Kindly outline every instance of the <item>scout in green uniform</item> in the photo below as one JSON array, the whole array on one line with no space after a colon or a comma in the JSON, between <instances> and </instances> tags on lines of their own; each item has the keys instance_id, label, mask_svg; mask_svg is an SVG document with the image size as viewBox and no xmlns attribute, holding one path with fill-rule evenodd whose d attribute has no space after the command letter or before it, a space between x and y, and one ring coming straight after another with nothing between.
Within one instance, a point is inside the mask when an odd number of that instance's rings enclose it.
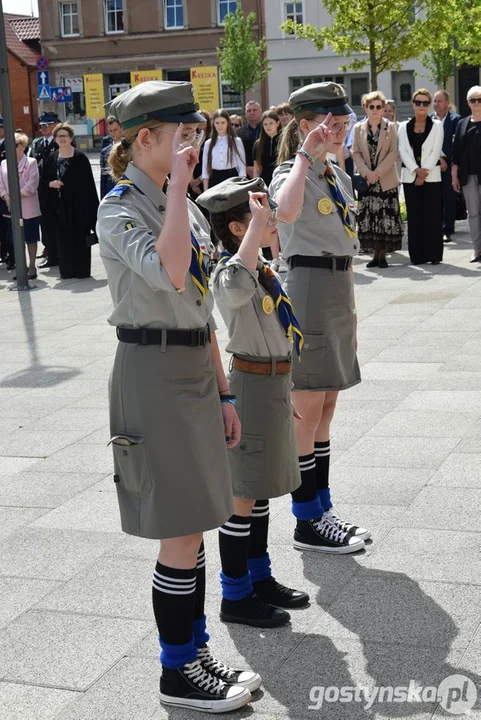
<instances>
[{"instance_id":1,"label":"scout in green uniform","mask_svg":"<svg viewBox=\"0 0 481 720\"><path fill-rule=\"evenodd\" d=\"M100 204L98 226L100 251L106 270L114 307L109 322L116 327L119 343L110 383L110 420L116 484L123 531L137 536L162 540L153 580L152 597L161 648L161 701L168 705L221 713L244 706L262 681L256 673L233 670L213 657L209 648L204 610L205 590L205 556L201 533L222 525L233 513L227 450L239 442L240 428L234 406L229 400L230 391L222 366L212 315L213 301L208 289L207 256L202 249L209 240L209 229L199 209L187 199L186 192L198 159L199 137L196 126L205 119L198 114L191 83L146 82L117 97L108 108L121 124L125 136L113 149L109 160L118 183ZM166 195L166 177L171 177Z\"/></svg>"},{"instance_id":2,"label":"scout in green uniform","mask_svg":"<svg viewBox=\"0 0 481 720\"><path fill-rule=\"evenodd\" d=\"M269 499L287 494L300 486L300 477L296 455L293 412L290 400L291 378L291 357L297 362L303 339L289 299L282 290L280 280L259 255L260 248L269 246L277 235L276 204L267 197L267 187L262 179L231 178L199 195L198 203L209 211L213 230L224 249L213 279L213 294L229 333L227 349L233 357L229 380L231 391L235 393L242 430L241 442L228 454L234 494L235 512L219 530L222 593L221 620L261 627L279 626L291 620L289 614L281 608L299 607L309 602L308 594L282 586L272 577L267 544L269 517Z\"/></svg>"},{"instance_id":3,"label":"scout in green uniform","mask_svg":"<svg viewBox=\"0 0 481 720\"><path fill-rule=\"evenodd\" d=\"M293 543L296 548L331 553L351 553L363 548L370 532L342 520L332 507L329 484L330 426L339 392L361 382L356 350L356 316L353 286L352 257L358 252L358 241L354 228L354 203L351 181L348 175L327 160L327 153L338 153L349 128L351 111L342 87L336 83L326 82L306 86L293 93L289 100L295 116L284 130L279 153L279 166L274 173L269 192L278 204L279 234L289 269L286 281L286 289L295 308L305 341L300 363L293 363L293 403L300 416L296 421L297 446L302 484L293 494L293 513L297 520Z\"/></svg>"}]
</instances>

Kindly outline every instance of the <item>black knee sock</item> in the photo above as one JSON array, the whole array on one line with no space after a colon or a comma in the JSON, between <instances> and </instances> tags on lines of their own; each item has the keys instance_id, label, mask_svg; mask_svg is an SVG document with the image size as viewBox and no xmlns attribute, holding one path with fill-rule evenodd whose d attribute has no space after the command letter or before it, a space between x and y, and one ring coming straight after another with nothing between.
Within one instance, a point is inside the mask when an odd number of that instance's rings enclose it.
<instances>
[{"instance_id":1,"label":"black knee sock","mask_svg":"<svg viewBox=\"0 0 481 720\"><path fill-rule=\"evenodd\" d=\"M316 463L314 453L298 457L301 477L301 486L296 490L291 493L292 499L292 511L295 517L300 520L307 520L316 518L322 515L323 510L318 498L316 484Z\"/></svg>"},{"instance_id":2,"label":"black knee sock","mask_svg":"<svg viewBox=\"0 0 481 720\"><path fill-rule=\"evenodd\" d=\"M194 616L196 581L196 568L186 569L171 568L157 562L153 579L152 597L154 613L159 633L159 640L162 650L160 659L163 666L175 669L194 659L197 655L194 645L192 627Z\"/></svg>"},{"instance_id":3,"label":"black knee sock","mask_svg":"<svg viewBox=\"0 0 481 720\"><path fill-rule=\"evenodd\" d=\"M228 600L238 600L244 598L253 591L247 564L251 523L251 517L245 517L234 515L219 529L219 544L222 569L221 576L222 593L224 598Z\"/></svg>"},{"instance_id":4,"label":"black knee sock","mask_svg":"<svg viewBox=\"0 0 481 720\"><path fill-rule=\"evenodd\" d=\"M206 563L204 542L202 542L198 554L196 572L196 586L193 628L195 647L199 648L209 641L209 635L206 630L205 601L206 579Z\"/></svg>"},{"instance_id":5,"label":"black knee sock","mask_svg":"<svg viewBox=\"0 0 481 720\"><path fill-rule=\"evenodd\" d=\"M268 544L269 514L269 500L257 500L251 514L251 525L248 566L253 584L271 577L271 564L269 555L267 550Z\"/></svg>"},{"instance_id":6,"label":"black knee sock","mask_svg":"<svg viewBox=\"0 0 481 720\"><path fill-rule=\"evenodd\" d=\"M317 493L321 504L324 510L328 510L333 506L330 497L329 480L330 458L330 441L315 441L315 448L316 474L316 481Z\"/></svg>"}]
</instances>

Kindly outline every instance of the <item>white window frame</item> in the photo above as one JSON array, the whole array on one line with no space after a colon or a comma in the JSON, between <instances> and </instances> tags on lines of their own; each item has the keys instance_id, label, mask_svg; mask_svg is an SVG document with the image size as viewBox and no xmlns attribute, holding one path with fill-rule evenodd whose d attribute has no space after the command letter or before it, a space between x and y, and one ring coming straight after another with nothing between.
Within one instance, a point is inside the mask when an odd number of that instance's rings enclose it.
<instances>
[{"instance_id":1,"label":"white window frame","mask_svg":"<svg viewBox=\"0 0 481 720\"><path fill-rule=\"evenodd\" d=\"M223 20L221 22L221 10L220 8L221 2L227 2L235 4L235 9L237 9L237 4L236 0L217 0L217 24L220 26L224 26L224 23L225 24ZM226 15L228 14L230 13L226 13Z\"/></svg>"},{"instance_id":2,"label":"white window frame","mask_svg":"<svg viewBox=\"0 0 481 720\"><path fill-rule=\"evenodd\" d=\"M103 0L104 8L104 13L105 33L110 35L117 34L121 34L125 32L125 17L124 18L125 11L124 4L124 0L121 0L122 6L120 10L116 9L112 11L108 11L108 4L109 0ZM122 13L122 18L124 26L124 29L109 30L109 24L108 20L109 14L115 14L117 25L117 14L118 12Z\"/></svg>"},{"instance_id":3,"label":"white window frame","mask_svg":"<svg viewBox=\"0 0 481 720\"><path fill-rule=\"evenodd\" d=\"M186 27L185 18L185 14L186 10L183 0L174 0L175 8L182 7L183 24L181 25L169 26L167 22L168 14L168 0L164 0L164 29L169 31L172 30L184 29Z\"/></svg>"},{"instance_id":4,"label":"white window frame","mask_svg":"<svg viewBox=\"0 0 481 720\"><path fill-rule=\"evenodd\" d=\"M288 4L301 5L302 20L301 24L305 24L305 8L303 0L299 0L291 2L288 0L281 0L281 13L282 23L286 22L288 18L287 17L286 7ZM296 33L289 34L283 33L283 38L295 38L297 37Z\"/></svg>"},{"instance_id":5,"label":"white window frame","mask_svg":"<svg viewBox=\"0 0 481 720\"><path fill-rule=\"evenodd\" d=\"M79 2L59 2L59 9L60 33L62 38L74 37L78 37L80 34L80 23ZM76 14L77 18L77 24L78 30L77 32L65 33L65 29L64 22L65 18L70 17L71 21L71 25L73 29L73 18ZM70 13L68 14L64 13L64 9L68 6L70 7ZM77 9L75 13L71 11L72 5L76 5Z\"/></svg>"}]
</instances>

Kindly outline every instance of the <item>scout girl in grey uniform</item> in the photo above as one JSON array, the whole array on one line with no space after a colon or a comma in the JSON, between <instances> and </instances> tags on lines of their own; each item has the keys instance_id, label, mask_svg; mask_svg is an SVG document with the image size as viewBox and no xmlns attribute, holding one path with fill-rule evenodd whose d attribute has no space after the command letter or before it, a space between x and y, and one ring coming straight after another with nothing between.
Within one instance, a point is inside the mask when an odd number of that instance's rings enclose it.
<instances>
[{"instance_id":1,"label":"scout girl in grey uniform","mask_svg":"<svg viewBox=\"0 0 481 720\"><path fill-rule=\"evenodd\" d=\"M226 350L233 354L232 369L229 376L230 388L235 393L242 426L241 442L228 453L234 494L235 512L218 532L222 567L221 577L222 591L221 620L263 627L279 626L291 620L289 614L280 608L300 607L310 600L307 594L282 586L272 577L267 546L269 515L269 499L289 493L301 484L296 455L293 412L290 400L291 378L291 357L294 351L296 363L303 339L288 298L283 293L279 279L259 256L260 247L269 247L277 232L274 201L268 202L267 187L262 179L231 178L208 190L198 198L198 203L209 211L213 230L224 249L213 279L214 297L228 329L229 341Z\"/></svg>"},{"instance_id":2,"label":"scout girl in grey uniform","mask_svg":"<svg viewBox=\"0 0 481 720\"><path fill-rule=\"evenodd\" d=\"M283 131L278 165L269 191L278 204L279 231L284 255L290 265L285 286L295 308L305 339L300 363L293 363L293 402L301 418L296 420L297 445L302 482L301 487L293 493L293 512L297 520L294 541L295 548L334 553L350 553L364 548L364 540L371 535L368 531L341 520L332 507L329 485L330 426L339 392L361 382L356 352L356 314L354 301L352 259L359 249L352 212L354 205L351 182L346 173L327 162L327 152L336 153L346 138L351 110L341 86L331 82L308 85L293 93L289 100L295 116Z\"/></svg>"},{"instance_id":3,"label":"scout girl in grey uniform","mask_svg":"<svg viewBox=\"0 0 481 720\"><path fill-rule=\"evenodd\" d=\"M160 682L161 700L169 705L222 713L245 705L262 680L255 673L234 671L210 655L204 610L205 584L205 557L202 541L202 532L220 526L232 513L232 498L226 449L237 445L240 429L234 406L221 395L230 395L217 344L202 243L208 243L209 230L200 211L185 196L198 156L197 124L202 122L190 83L150 82L142 84L115 98L109 109L122 126L124 138L112 151L110 162L118 184L104 199L99 209L98 234L101 254L106 270L114 307L109 322L116 327L119 344L110 383L110 421L116 485L123 530L129 534L162 540L153 581L153 605L161 648L162 675ZM164 190L168 173L171 177L167 197Z\"/></svg>"}]
</instances>

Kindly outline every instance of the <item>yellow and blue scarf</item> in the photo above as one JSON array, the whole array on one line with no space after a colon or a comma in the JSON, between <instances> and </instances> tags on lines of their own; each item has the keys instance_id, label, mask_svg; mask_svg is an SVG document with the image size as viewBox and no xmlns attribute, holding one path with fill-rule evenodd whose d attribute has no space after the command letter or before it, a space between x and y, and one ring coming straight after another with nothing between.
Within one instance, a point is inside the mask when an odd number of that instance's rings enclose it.
<instances>
[{"instance_id":1,"label":"yellow and blue scarf","mask_svg":"<svg viewBox=\"0 0 481 720\"><path fill-rule=\"evenodd\" d=\"M269 278L276 311L282 326L284 328L286 337L289 341L294 343L294 347L299 359L304 342L304 338L297 319L294 313L293 307L290 299L283 289L281 284L276 275L268 265L267 263L263 262L263 266L260 272L264 272ZM219 266L227 261L233 256L225 250L221 255L219 261Z\"/></svg>"},{"instance_id":2,"label":"yellow and blue scarf","mask_svg":"<svg viewBox=\"0 0 481 720\"><path fill-rule=\"evenodd\" d=\"M328 183L330 192L335 204L337 207L344 228L350 237L355 238L357 235L352 224L350 219L348 206L337 183L335 174L331 168L327 167L325 171L325 178Z\"/></svg>"},{"instance_id":3,"label":"yellow and blue scarf","mask_svg":"<svg viewBox=\"0 0 481 720\"><path fill-rule=\"evenodd\" d=\"M193 233L191 231L191 245L192 249L191 262L189 271L192 279L195 285L201 294L204 300L209 291L209 282L210 272L209 263L204 259L204 255ZM143 195L146 195L134 182L124 175L108 194L108 196L114 196L121 197L129 188L134 188Z\"/></svg>"}]
</instances>

